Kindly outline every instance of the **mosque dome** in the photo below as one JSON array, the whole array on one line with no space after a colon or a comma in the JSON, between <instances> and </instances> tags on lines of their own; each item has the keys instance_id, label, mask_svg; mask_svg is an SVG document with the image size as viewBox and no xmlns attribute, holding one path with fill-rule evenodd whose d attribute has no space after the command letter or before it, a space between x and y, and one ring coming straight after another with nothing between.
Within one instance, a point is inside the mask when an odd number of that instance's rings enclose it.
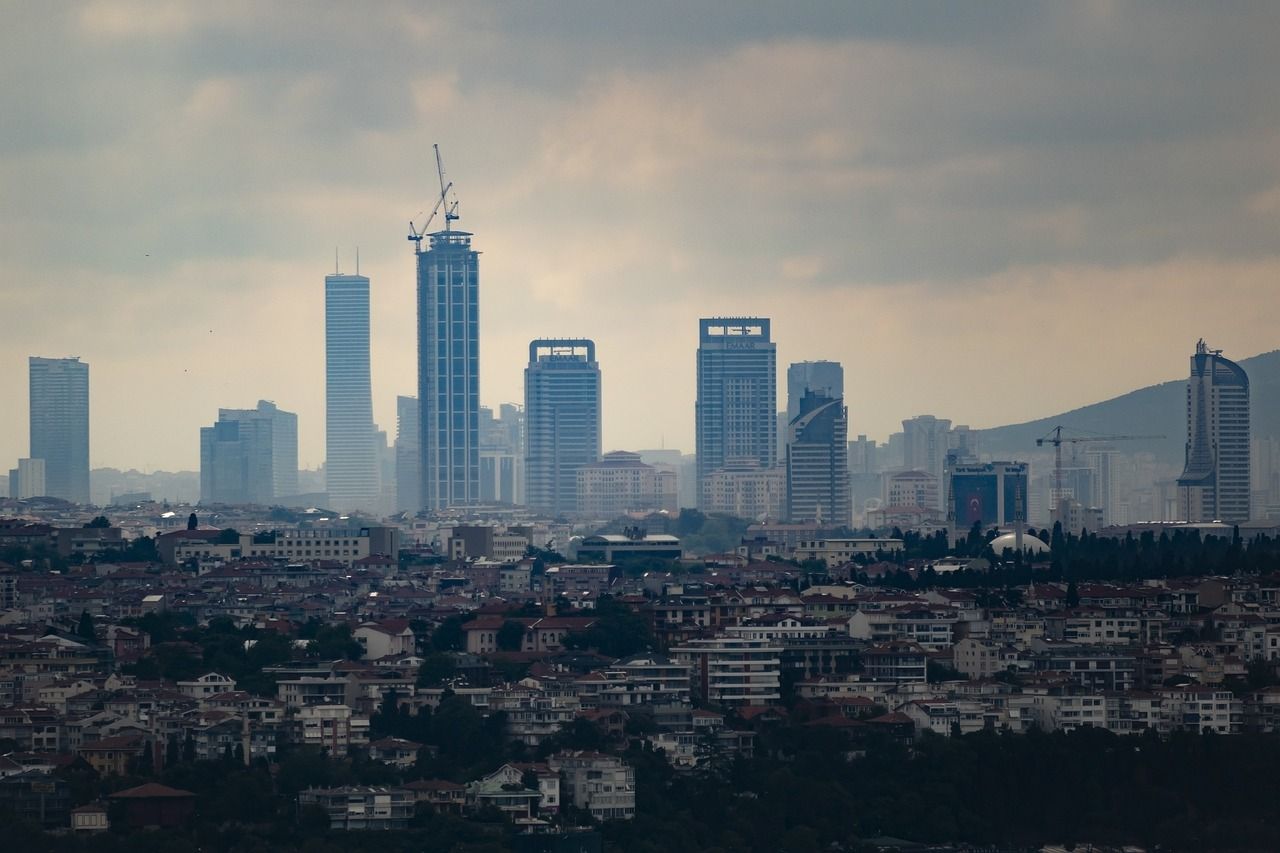
<instances>
[{"instance_id":1,"label":"mosque dome","mask_svg":"<svg viewBox=\"0 0 1280 853\"><path fill-rule=\"evenodd\" d=\"M1011 532L1000 535L990 543L992 549L995 555L1001 555L1005 549L1012 551L1017 550L1016 533ZM1035 555L1046 554L1050 552L1049 546L1039 538L1024 533L1022 537L1022 549Z\"/></svg>"}]
</instances>

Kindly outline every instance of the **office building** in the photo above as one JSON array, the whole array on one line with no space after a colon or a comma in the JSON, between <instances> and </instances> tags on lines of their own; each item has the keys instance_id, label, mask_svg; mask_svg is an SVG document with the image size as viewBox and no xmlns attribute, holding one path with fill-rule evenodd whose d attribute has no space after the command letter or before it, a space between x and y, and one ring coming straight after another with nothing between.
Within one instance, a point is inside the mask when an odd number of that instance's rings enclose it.
<instances>
[{"instance_id":1,"label":"office building","mask_svg":"<svg viewBox=\"0 0 1280 853\"><path fill-rule=\"evenodd\" d=\"M420 429L418 400L415 396L397 396L397 432L395 445L396 510L414 513L421 508L421 477L419 451Z\"/></svg>"},{"instance_id":2,"label":"office building","mask_svg":"<svg viewBox=\"0 0 1280 853\"><path fill-rule=\"evenodd\" d=\"M89 365L76 358L49 358L31 357L29 361L30 427L30 458L45 460L45 490L48 496L83 504L89 503Z\"/></svg>"},{"instance_id":3,"label":"office building","mask_svg":"<svg viewBox=\"0 0 1280 853\"><path fill-rule=\"evenodd\" d=\"M1211 350L1201 339L1192 358L1187 394L1187 435L1185 468L1177 483L1182 519L1194 522L1210 521L1241 522L1251 518L1250 472L1250 389L1248 376L1238 364L1223 357L1220 350Z\"/></svg>"},{"instance_id":4,"label":"office building","mask_svg":"<svg viewBox=\"0 0 1280 853\"><path fill-rule=\"evenodd\" d=\"M480 503L478 280L478 253L471 248L472 233L448 229L429 234L429 248L423 251L417 242L418 347L420 430L421 503L430 511Z\"/></svg>"},{"instance_id":5,"label":"office building","mask_svg":"<svg viewBox=\"0 0 1280 853\"><path fill-rule=\"evenodd\" d=\"M697 351L697 398L695 412L697 469L700 506L706 508L710 504L709 487L711 474L731 463L739 466L752 463L760 469L772 469L777 462L776 345L771 339L769 318L704 318L699 321L699 347Z\"/></svg>"},{"instance_id":6,"label":"office building","mask_svg":"<svg viewBox=\"0 0 1280 853\"><path fill-rule=\"evenodd\" d=\"M732 462L708 474L703 481L702 504L704 511L727 514L739 518L757 521L776 521L782 518L786 508L787 479L785 465L762 468L752 459L742 462Z\"/></svg>"},{"instance_id":7,"label":"office building","mask_svg":"<svg viewBox=\"0 0 1280 853\"><path fill-rule=\"evenodd\" d=\"M950 472L949 494L952 503L951 514L956 526L955 534L965 535L975 523L984 527L1007 526L1027 519L1029 491L1028 467L1027 463L999 461L982 464L958 464Z\"/></svg>"},{"instance_id":8,"label":"office building","mask_svg":"<svg viewBox=\"0 0 1280 853\"><path fill-rule=\"evenodd\" d=\"M603 520L635 512L675 512L677 508L677 487L675 471L668 469L661 469L643 462L639 453L615 451L604 455L600 461L580 467L577 472L577 504L580 514Z\"/></svg>"},{"instance_id":9,"label":"office building","mask_svg":"<svg viewBox=\"0 0 1280 853\"><path fill-rule=\"evenodd\" d=\"M365 276L336 274L325 277L326 361L326 487L331 508L343 512L358 510L371 511L376 507L380 493L379 470L372 409L370 354L369 279Z\"/></svg>"},{"instance_id":10,"label":"office building","mask_svg":"<svg viewBox=\"0 0 1280 853\"><path fill-rule=\"evenodd\" d=\"M811 391L831 399L839 399L844 397L844 375L842 365L838 362L820 360L799 362L790 364L787 373L787 417L786 422L789 426L800 413L800 404L806 392Z\"/></svg>"},{"instance_id":11,"label":"office building","mask_svg":"<svg viewBox=\"0 0 1280 853\"><path fill-rule=\"evenodd\" d=\"M298 494L297 415L281 410L270 401L260 401L255 409L220 409L218 422L200 430L201 502L229 504L270 504L274 499Z\"/></svg>"},{"instance_id":12,"label":"office building","mask_svg":"<svg viewBox=\"0 0 1280 853\"><path fill-rule=\"evenodd\" d=\"M528 366L525 371L525 453L526 504L536 511L554 515L577 512L577 472L580 467L599 461L601 446L601 381L594 343L586 339L541 339L530 342Z\"/></svg>"},{"instance_id":13,"label":"office building","mask_svg":"<svg viewBox=\"0 0 1280 853\"><path fill-rule=\"evenodd\" d=\"M17 467L9 470L8 483L8 496L14 499L23 500L47 495L46 472L45 463L43 459L26 458L18 460Z\"/></svg>"},{"instance_id":14,"label":"office building","mask_svg":"<svg viewBox=\"0 0 1280 853\"><path fill-rule=\"evenodd\" d=\"M798 402L798 413L789 425L786 460L787 480L787 517L792 522L810 521L837 526L849 525L851 521L850 492L850 477L848 469L847 413L842 400L813 390L806 390Z\"/></svg>"},{"instance_id":15,"label":"office building","mask_svg":"<svg viewBox=\"0 0 1280 853\"><path fill-rule=\"evenodd\" d=\"M525 437L523 408L517 404L506 403L499 405L497 417L491 407L480 407L479 429L480 443L480 503L488 505L523 505L525 501L524 489Z\"/></svg>"}]
</instances>

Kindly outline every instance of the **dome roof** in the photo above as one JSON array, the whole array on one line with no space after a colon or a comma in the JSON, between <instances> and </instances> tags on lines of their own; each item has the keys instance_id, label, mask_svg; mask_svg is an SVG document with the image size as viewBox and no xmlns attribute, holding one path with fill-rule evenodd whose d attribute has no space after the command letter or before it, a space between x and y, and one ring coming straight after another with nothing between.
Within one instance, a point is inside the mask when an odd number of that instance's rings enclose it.
<instances>
[{"instance_id":1,"label":"dome roof","mask_svg":"<svg viewBox=\"0 0 1280 853\"><path fill-rule=\"evenodd\" d=\"M998 556L1005 550L1017 550L1016 533L1011 532L1000 535L990 543L992 550ZM1039 538L1024 533L1022 537L1022 547L1024 551L1029 551L1034 554L1048 554L1050 550L1049 546Z\"/></svg>"}]
</instances>

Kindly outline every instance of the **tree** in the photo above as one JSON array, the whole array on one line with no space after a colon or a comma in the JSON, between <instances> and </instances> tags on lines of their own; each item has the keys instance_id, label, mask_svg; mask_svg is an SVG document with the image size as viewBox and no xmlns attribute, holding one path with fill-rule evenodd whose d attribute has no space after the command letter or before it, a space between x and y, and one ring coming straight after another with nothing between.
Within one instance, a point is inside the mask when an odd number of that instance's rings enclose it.
<instances>
[{"instance_id":1,"label":"tree","mask_svg":"<svg viewBox=\"0 0 1280 853\"><path fill-rule=\"evenodd\" d=\"M196 530L198 526L198 519L196 513L192 512L188 517L187 526L187 530L192 531Z\"/></svg>"},{"instance_id":2,"label":"tree","mask_svg":"<svg viewBox=\"0 0 1280 853\"><path fill-rule=\"evenodd\" d=\"M86 609L82 611L76 631L76 635L83 639L92 642L96 641L96 635L93 617Z\"/></svg>"},{"instance_id":3,"label":"tree","mask_svg":"<svg viewBox=\"0 0 1280 853\"><path fill-rule=\"evenodd\" d=\"M523 645L525 630L523 623L513 620L505 620L499 629L496 636L496 644L499 649L505 651L520 651Z\"/></svg>"},{"instance_id":4,"label":"tree","mask_svg":"<svg viewBox=\"0 0 1280 853\"><path fill-rule=\"evenodd\" d=\"M89 529L108 529L112 526L109 520L104 516L95 516L91 521L84 524L83 527Z\"/></svg>"},{"instance_id":5,"label":"tree","mask_svg":"<svg viewBox=\"0 0 1280 853\"><path fill-rule=\"evenodd\" d=\"M437 652L425 656L419 670L417 680L417 687L431 687L438 686L454 676L456 672L456 667L453 657L447 653Z\"/></svg>"},{"instance_id":6,"label":"tree","mask_svg":"<svg viewBox=\"0 0 1280 853\"><path fill-rule=\"evenodd\" d=\"M215 544L239 544L239 533L234 529L228 528L220 531L215 540Z\"/></svg>"},{"instance_id":7,"label":"tree","mask_svg":"<svg viewBox=\"0 0 1280 853\"><path fill-rule=\"evenodd\" d=\"M462 629L462 619L458 616L450 616L443 620L432 635L431 644L437 651L461 651L465 649L466 641L465 633Z\"/></svg>"}]
</instances>

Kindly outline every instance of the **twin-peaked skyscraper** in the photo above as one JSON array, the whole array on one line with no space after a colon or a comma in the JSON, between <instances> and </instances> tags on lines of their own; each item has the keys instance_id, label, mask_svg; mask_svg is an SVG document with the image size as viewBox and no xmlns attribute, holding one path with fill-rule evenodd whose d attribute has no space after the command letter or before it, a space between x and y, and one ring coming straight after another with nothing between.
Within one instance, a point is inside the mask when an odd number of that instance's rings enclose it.
<instances>
[{"instance_id":1,"label":"twin-peaked skyscraper","mask_svg":"<svg viewBox=\"0 0 1280 853\"><path fill-rule=\"evenodd\" d=\"M330 507L342 512L357 510L372 511L376 509L380 492L379 466L372 409L370 350L370 280L365 276L336 274L325 277L326 369L326 482Z\"/></svg>"}]
</instances>

